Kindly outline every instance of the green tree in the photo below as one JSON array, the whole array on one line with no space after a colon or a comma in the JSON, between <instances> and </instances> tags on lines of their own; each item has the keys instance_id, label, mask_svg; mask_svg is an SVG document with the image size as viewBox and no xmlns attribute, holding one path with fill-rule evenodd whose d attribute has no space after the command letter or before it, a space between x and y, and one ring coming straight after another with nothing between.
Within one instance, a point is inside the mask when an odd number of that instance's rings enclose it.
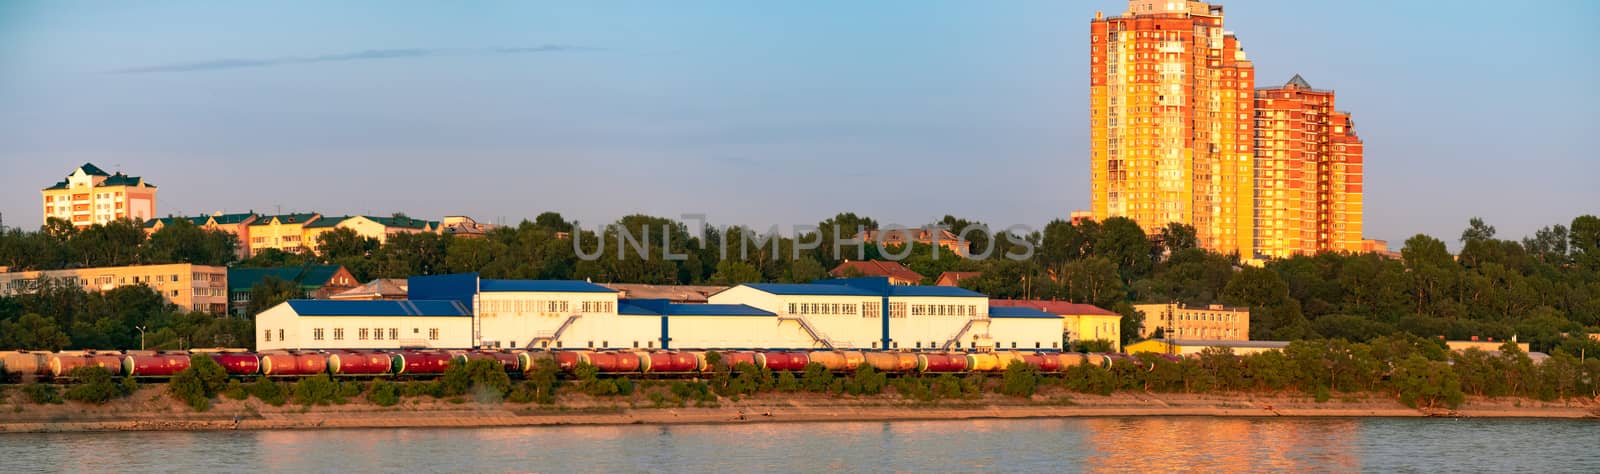
<instances>
[{"instance_id":1,"label":"green tree","mask_svg":"<svg viewBox=\"0 0 1600 474\"><path fill-rule=\"evenodd\" d=\"M297 284L269 275L253 286L250 291L250 300L246 307L246 314L252 317L257 314L290 299L304 298L304 292Z\"/></svg>"},{"instance_id":2,"label":"green tree","mask_svg":"<svg viewBox=\"0 0 1600 474\"><path fill-rule=\"evenodd\" d=\"M67 335L60 330L53 321L35 313L27 313L14 322L10 321L0 321L0 347L21 350L59 350L65 347L71 342Z\"/></svg>"}]
</instances>

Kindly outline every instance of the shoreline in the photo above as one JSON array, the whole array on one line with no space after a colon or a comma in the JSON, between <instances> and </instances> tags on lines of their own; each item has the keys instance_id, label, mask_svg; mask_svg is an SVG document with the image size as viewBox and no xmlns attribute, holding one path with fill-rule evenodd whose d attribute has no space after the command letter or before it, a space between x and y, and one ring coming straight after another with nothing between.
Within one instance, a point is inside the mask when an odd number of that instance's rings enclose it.
<instances>
[{"instance_id":1,"label":"shoreline","mask_svg":"<svg viewBox=\"0 0 1600 474\"><path fill-rule=\"evenodd\" d=\"M1228 417L1251 418L1294 417L1298 418L1401 417L1600 419L1600 406L1589 400L1542 402L1521 398L1470 399L1457 409L1414 409L1385 398L1334 399L1320 404L1303 396L1226 394L1218 395L1119 393L1108 396L1074 394L1054 399L1011 399L996 397L920 404L890 399L839 399L804 395L759 397L707 408L648 407L582 402L552 406L512 404L449 403L439 399L415 402L392 407L377 407L363 402L306 408L295 405L272 407L253 401L220 400L209 412L196 413L169 402L161 393L144 401L99 406L69 404L0 413L0 433L43 433L144 431L298 430L307 429L532 427L550 426L684 425L771 423L1125 417Z\"/></svg>"}]
</instances>

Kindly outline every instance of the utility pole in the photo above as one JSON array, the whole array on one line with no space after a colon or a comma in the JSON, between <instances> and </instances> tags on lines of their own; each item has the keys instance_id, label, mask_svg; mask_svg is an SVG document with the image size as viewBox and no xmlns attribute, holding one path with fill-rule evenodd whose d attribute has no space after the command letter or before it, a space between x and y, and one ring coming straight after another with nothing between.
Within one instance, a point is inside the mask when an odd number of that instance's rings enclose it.
<instances>
[{"instance_id":1,"label":"utility pole","mask_svg":"<svg viewBox=\"0 0 1600 474\"><path fill-rule=\"evenodd\" d=\"M147 326L134 326L140 332L141 338L141 343L140 350L145 350L145 335Z\"/></svg>"}]
</instances>

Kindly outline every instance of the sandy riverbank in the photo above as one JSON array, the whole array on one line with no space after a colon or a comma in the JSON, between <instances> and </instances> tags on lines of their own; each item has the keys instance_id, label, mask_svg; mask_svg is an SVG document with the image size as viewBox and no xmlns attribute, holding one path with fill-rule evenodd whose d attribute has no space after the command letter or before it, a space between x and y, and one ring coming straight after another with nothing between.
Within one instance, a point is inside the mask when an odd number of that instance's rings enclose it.
<instances>
[{"instance_id":1,"label":"sandy riverbank","mask_svg":"<svg viewBox=\"0 0 1600 474\"><path fill-rule=\"evenodd\" d=\"M1600 419L1600 404L1590 400L1547 402L1523 399L1471 399L1457 410L1417 410L1383 397L1338 397L1322 404L1301 395L1210 394L1206 395L1119 393L1109 396L1062 394L1022 399L992 395L979 399L928 403L900 400L893 397L836 398L807 394L766 395L733 402L725 399L716 407L654 408L648 401L595 399L579 396L564 399L560 405L454 403L443 400L411 400L394 407L380 407L358 401L343 405L306 408L290 405L273 407L252 399L245 401L221 400L208 412L196 413L170 400L159 389L147 388L129 398L100 406L73 403L45 406L18 404L16 397L0 408L0 432L59 432L173 430L223 430L240 429L278 429L673 424L974 419L1076 417L1177 416L1268 417L1420 417L1427 416L1573 418Z\"/></svg>"}]
</instances>

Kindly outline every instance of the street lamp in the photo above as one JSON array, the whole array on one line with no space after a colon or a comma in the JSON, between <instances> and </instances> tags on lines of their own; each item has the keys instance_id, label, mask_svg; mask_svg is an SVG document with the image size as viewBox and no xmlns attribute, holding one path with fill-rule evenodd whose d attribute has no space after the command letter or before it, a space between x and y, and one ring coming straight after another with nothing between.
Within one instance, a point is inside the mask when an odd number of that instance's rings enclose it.
<instances>
[{"instance_id":1,"label":"street lamp","mask_svg":"<svg viewBox=\"0 0 1600 474\"><path fill-rule=\"evenodd\" d=\"M136 326L135 328L140 332L141 338L141 345L140 350L145 350L145 332L148 326Z\"/></svg>"}]
</instances>

